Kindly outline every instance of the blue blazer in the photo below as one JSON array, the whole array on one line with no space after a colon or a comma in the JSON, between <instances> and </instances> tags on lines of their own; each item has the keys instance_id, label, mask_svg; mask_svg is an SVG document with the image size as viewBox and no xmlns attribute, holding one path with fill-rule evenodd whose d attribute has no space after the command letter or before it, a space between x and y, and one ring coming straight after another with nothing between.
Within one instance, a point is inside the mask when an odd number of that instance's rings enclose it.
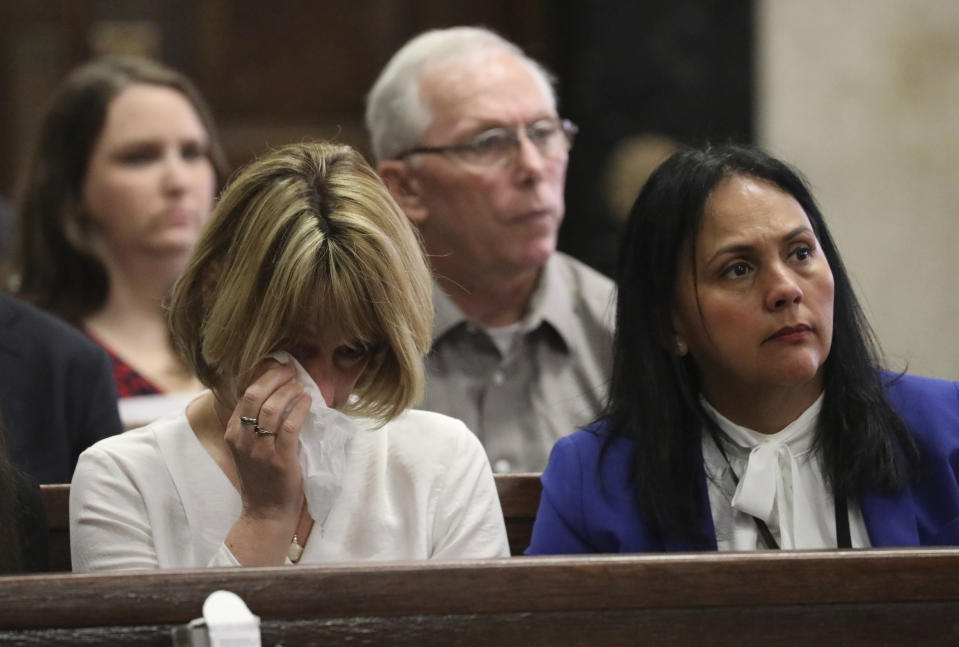
<instances>
[{"instance_id":1,"label":"blue blazer","mask_svg":"<svg viewBox=\"0 0 959 647\"><path fill-rule=\"evenodd\" d=\"M704 540L664 537L646 524L637 508L633 487L629 484L629 465L634 444L628 439L616 438L606 451L600 470L599 457L602 444L608 439L602 421L557 441L542 477L543 492L527 554L627 553L714 550L718 549L708 501L705 473L700 459L696 475L704 504L699 524ZM897 495L863 492L858 499L872 546L959 545L959 383L905 375L887 384L887 398L914 433L920 454L919 479Z\"/></svg>"}]
</instances>

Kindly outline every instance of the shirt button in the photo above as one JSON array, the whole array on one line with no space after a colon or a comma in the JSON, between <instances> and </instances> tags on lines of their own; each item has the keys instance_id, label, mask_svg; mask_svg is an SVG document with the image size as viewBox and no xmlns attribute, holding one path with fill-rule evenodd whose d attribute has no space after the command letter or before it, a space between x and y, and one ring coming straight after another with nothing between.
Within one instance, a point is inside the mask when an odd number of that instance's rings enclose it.
<instances>
[{"instance_id":1,"label":"shirt button","mask_svg":"<svg viewBox=\"0 0 959 647\"><path fill-rule=\"evenodd\" d=\"M501 458L496 460L493 464L493 471L496 473L505 473L510 471L511 467L510 461L503 458Z\"/></svg>"},{"instance_id":2,"label":"shirt button","mask_svg":"<svg viewBox=\"0 0 959 647\"><path fill-rule=\"evenodd\" d=\"M498 386L503 384L505 378L504 374L502 370L498 370L493 373L492 379L494 384Z\"/></svg>"}]
</instances>

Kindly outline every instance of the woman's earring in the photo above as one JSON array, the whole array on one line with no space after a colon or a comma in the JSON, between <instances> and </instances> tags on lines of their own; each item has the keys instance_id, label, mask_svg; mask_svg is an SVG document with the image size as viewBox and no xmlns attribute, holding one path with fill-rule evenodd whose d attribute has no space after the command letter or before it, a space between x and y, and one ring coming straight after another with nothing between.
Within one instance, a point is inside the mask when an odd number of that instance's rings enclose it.
<instances>
[{"instance_id":1,"label":"woman's earring","mask_svg":"<svg viewBox=\"0 0 959 647\"><path fill-rule=\"evenodd\" d=\"M676 350L679 356L682 357L686 356L688 352L688 348L686 344L678 338L676 340Z\"/></svg>"}]
</instances>

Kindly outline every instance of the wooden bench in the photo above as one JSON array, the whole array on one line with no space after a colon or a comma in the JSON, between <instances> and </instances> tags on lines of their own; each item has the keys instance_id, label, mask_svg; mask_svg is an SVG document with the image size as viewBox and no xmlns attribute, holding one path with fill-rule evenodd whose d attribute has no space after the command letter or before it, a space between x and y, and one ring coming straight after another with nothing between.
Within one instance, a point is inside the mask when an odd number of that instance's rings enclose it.
<instances>
[{"instance_id":1,"label":"wooden bench","mask_svg":"<svg viewBox=\"0 0 959 647\"><path fill-rule=\"evenodd\" d=\"M542 488L539 472L526 474L514 474L494 475L505 522L509 542L512 556L522 555L530 542L533 524L538 510Z\"/></svg>"},{"instance_id":2,"label":"wooden bench","mask_svg":"<svg viewBox=\"0 0 959 647\"><path fill-rule=\"evenodd\" d=\"M71 571L71 558L69 538L69 484L56 484L54 485L40 485L40 492L45 511L48 531L48 566L51 571Z\"/></svg>"},{"instance_id":3,"label":"wooden bench","mask_svg":"<svg viewBox=\"0 0 959 647\"><path fill-rule=\"evenodd\" d=\"M541 485L538 474L511 474L494 476L504 516L511 551L512 555L521 555L529 543L541 492ZM49 535L49 564L52 571L71 571L69 536L69 485L41 485L41 496L46 512Z\"/></svg>"},{"instance_id":4,"label":"wooden bench","mask_svg":"<svg viewBox=\"0 0 959 647\"><path fill-rule=\"evenodd\" d=\"M0 578L0 644L117 645L170 645L170 629L201 615L202 602L213 590L226 589L238 593L261 619L263 645L455 645L460 646L593 645L614 646L704 644L741 646L780 644L804 645L955 644L959 639L959 551L950 549L678 554L671 555L556 558L522 558L454 563L391 563L326 567L304 566L268 569L210 569L194 571L160 571L118 575L52 575Z\"/></svg>"}]
</instances>

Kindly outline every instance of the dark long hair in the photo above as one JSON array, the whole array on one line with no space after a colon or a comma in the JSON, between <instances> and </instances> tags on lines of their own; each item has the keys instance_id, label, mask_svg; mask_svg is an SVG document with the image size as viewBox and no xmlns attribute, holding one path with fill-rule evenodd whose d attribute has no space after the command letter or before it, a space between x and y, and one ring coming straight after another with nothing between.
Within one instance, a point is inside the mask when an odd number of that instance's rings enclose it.
<instances>
[{"instance_id":1,"label":"dark long hair","mask_svg":"<svg viewBox=\"0 0 959 647\"><path fill-rule=\"evenodd\" d=\"M10 263L3 273L3 288L11 288L21 298L74 323L100 309L108 297L109 285L106 269L89 248L87 237L88 222L81 208L83 186L91 154L105 122L110 103L123 89L140 84L163 86L176 90L188 100L198 115L209 137L211 161L219 184L225 179L225 159L210 111L205 101L190 80L183 75L154 61L136 58L108 57L89 62L74 70L60 86L41 124L38 139L21 184L16 207L18 228Z\"/></svg>"},{"instance_id":2,"label":"dark long hair","mask_svg":"<svg viewBox=\"0 0 959 647\"><path fill-rule=\"evenodd\" d=\"M692 360L676 354L672 318L681 247L696 241L708 196L721 181L732 176L748 176L770 182L796 199L805 212L832 271L835 285L832 347L824 365L824 401L815 446L821 458L827 485L840 496L855 495L868 487L893 492L906 484L918 459L916 447L908 428L885 399L878 342L858 302L836 245L804 180L790 167L754 147L723 145L680 151L669 158L649 178L632 208L620 251L613 374L605 413L611 435L630 438L635 442L631 466L638 504L648 522L663 532L694 537L704 504L697 474L701 471L700 443L705 425L714 425L701 406L696 372Z\"/></svg>"},{"instance_id":3,"label":"dark long hair","mask_svg":"<svg viewBox=\"0 0 959 647\"><path fill-rule=\"evenodd\" d=\"M24 548L22 539L23 523L23 507L19 496L22 489L18 482L22 477L8 455L6 445L6 432L0 416L0 574L17 573L25 570Z\"/></svg>"}]
</instances>

